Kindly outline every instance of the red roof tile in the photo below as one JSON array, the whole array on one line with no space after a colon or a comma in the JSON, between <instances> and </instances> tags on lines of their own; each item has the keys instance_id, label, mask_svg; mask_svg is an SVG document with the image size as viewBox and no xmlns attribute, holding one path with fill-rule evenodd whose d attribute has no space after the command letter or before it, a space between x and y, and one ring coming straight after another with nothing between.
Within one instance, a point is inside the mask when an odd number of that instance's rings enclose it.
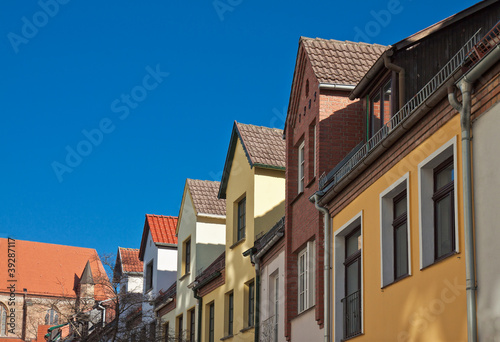
<instances>
[{"instance_id":1,"label":"red roof tile","mask_svg":"<svg viewBox=\"0 0 500 342\"><path fill-rule=\"evenodd\" d=\"M146 221L149 227L150 233L151 231L152 238L155 243L160 243L177 244L177 238L175 234L177 223L178 218L177 217L158 215L154 215L146 214Z\"/></svg>"},{"instance_id":2,"label":"red roof tile","mask_svg":"<svg viewBox=\"0 0 500 342\"><path fill-rule=\"evenodd\" d=\"M217 195L220 187L220 182L201 180L187 179L187 183L193 202L195 209L198 214L205 214L226 216L226 204L224 199L218 199Z\"/></svg>"},{"instance_id":3,"label":"red roof tile","mask_svg":"<svg viewBox=\"0 0 500 342\"><path fill-rule=\"evenodd\" d=\"M105 287L103 283L109 281L100 259L95 249L68 246L20 240L16 240L14 249L16 256L15 276L17 289L21 291L26 288L28 294L76 297L75 288L88 261L90 261L91 269L94 280L97 284L95 290L96 296L105 298ZM8 292L7 285L7 263L0 263L0 292ZM8 243L7 239L0 238L0 255L7 255Z\"/></svg>"},{"instance_id":4,"label":"red roof tile","mask_svg":"<svg viewBox=\"0 0 500 342\"><path fill-rule=\"evenodd\" d=\"M300 41L303 45L311 63L314 72L320 83L350 85L356 85L373 64L388 47L376 44L358 43L348 41L328 40L317 38L300 37Z\"/></svg>"},{"instance_id":5,"label":"red roof tile","mask_svg":"<svg viewBox=\"0 0 500 342\"><path fill-rule=\"evenodd\" d=\"M139 260L139 249L125 248L119 247L119 255L123 273L133 272L137 272L142 273L143 271L143 262Z\"/></svg>"}]
</instances>

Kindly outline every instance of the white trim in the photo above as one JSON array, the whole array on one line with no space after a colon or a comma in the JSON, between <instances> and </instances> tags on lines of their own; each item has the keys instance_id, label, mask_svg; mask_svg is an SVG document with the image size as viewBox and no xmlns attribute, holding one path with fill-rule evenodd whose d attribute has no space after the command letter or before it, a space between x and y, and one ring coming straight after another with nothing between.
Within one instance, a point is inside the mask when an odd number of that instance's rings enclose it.
<instances>
[{"instance_id":1,"label":"white trim","mask_svg":"<svg viewBox=\"0 0 500 342\"><path fill-rule=\"evenodd\" d=\"M305 140L299 145L298 150L298 173L297 171L298 177L298 193L300 193L304 192L305 182ZM302 151L302 160L301 157L301 149Z\"/></svg>"},{"instance_id":2,"label":"white trim","mask_svg":"<svg viewBox=\"0 0 500 342\"><path fill-rule=\"evenodd\" d=\"M437 149L421 162L418 165L418 187L419 203L418 201L419 209L419 235L420 239L419 243L420 255L420 270L432 264L430 263L424 265L423 256L424 255L423 246L424 237L423 230L424 230L423 223L423 204L422 206L423 197L422 188L426 182L423 179L422 169L429 169L437 166L437 162L446 152L451 146L452 150L454 169L454 193L455 227L455 251L459 253L459 232L458 225L459 227L458 214L459 210L458 205L458 180L457 173L458 175L457 146L457 136L455 136Z\"/></svg>"},{"instance_id":3,"label":"white trim","mask_svg":"<svg viewBox=\"0 0 500 342\"><path fill-rule=\"evenodd\" d=\"M208 218L214 218L225 219L226 217L226 215L222 215L208 214L199 213L197 216L199 217Z\"/></svg>"},{"instance_id":4,"label":"white trim","mask_svg":"<svg viewBox=\"0 0 500 342\"><path fill-rule=\"evenodd\" d=\"M333 267L334 273L333 277L334 281L333 304L333 314L336 322L333 323L333 329L332 334L334 338L334 341L341 341L343 338L343 310L342 306L338 307L338 299L343 297L345 292L344 284L345 278L345 269L343 264L345 257L345 241L344 236L346 235L359 224L361 235L361 285L361 333L364 334L364 312L364 283L363 279L364 275L363 264L363 238L363 210L362 210L346 223L334 232L333 245L334 254ZM336 257L340 253L341 257ZM340 324L337 323L340 318Z\"/></svg>"},{"instance_id":5,"label":"white trim","mask_svg":"<svg viewBox=\"0 0 500 342\"><path fill-rule=\"evenodd\" d=\"M394 282L394 278L391 282L384 284L384 252L383 243L384 239L383 235L384 225L384 217L388 213L384 211L384 206L383 202L384 198L391 199L398 195L402 190L397 193L394 193L397 188L402 188L401 184L405 183L407 206L407 230L408 262L408 275L412 275L411 266L411 240L410 217L411 213L410 206L410 173L408 172L396 181L383 191L379 194L380 212L380 247L381 255L380 253L381 269L381 288L390 284ZM393 253L391 250L387 253ZM393 258L394 261L394 255Z\"/></svg>"}]
</instances>

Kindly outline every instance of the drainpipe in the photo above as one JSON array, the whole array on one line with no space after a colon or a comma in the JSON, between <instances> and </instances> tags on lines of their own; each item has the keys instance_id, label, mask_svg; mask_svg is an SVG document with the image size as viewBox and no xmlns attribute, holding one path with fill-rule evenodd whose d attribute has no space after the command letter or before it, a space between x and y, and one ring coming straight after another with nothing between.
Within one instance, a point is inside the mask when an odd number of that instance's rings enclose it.
<instances>
[{"instance_id":1,"label":"drainpipe","mask_svg":"<svg viewBox=\"0 0 500 342\"><path fill-rule=\"evenodd\" d=\"M390 62L389 55L391 55L392 57L393 51L391 50L386 53L383 54L384 66L390 70L397 72L399 77L399 91L398 108L401 108L405 102L405 72L404 68Z\"/></svg>"},{"instance_id":2,"label":"drainpipe","mask_svg":"<svg viewBox=\"0 0 500 342\"><path fill-rule=\"evenodd\" d=\"M331 338L330 329L331 329L330 318L330 301L331 303L330 294L330 250L330 218L328 210L326 208L319 205L319 194L314 194L310 199L315 205L316 209L323 213L324 219L324 342L330 342Z\"/></svg>"},{"instance_id":3,"label":"drainpipe","mask_svg":"<svg viewBox=\"0 0 500 342\"><path fill-rule=\"evenodd\" d=\"M477 291L475 263L475 257L474 253L475 249L473 213L472 186L471 135L470 137L471 121L471 96L472 84L487 70L497 62L500 58L500 48L498 45L464 76L457 84L462 94L462 105L457 101L453 86L448 89L448 99L450 103L460 114L462 145L462 161L464 214L465 248L466 276L467 310L468 342L477 342L477 318L476 295Z\"/></svg>"},{"instance_id":4,"label":"drainpipe","mask_svg":"<svg viewBox=\"0 0 500 342\"><path fill-rule=\"evenodd\" d=\"M198 294L198 290L196 287L192 288L192 289L194 293L194 298L198 300L198 323L197 321L198 327L198 334L197 338L198 342L201 342L202 334L202 302L203 304L202 296L201 298Z\"/></svg>"}]
</instances>

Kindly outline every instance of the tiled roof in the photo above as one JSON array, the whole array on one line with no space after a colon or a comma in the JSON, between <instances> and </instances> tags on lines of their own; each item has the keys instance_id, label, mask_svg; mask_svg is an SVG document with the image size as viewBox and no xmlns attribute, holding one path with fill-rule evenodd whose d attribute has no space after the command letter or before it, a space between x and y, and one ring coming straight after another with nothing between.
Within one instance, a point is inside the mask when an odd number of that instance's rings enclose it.
<instances>
[{"instance_id":1,"label":"tiled roof","mask_svg":"<svg viewBox=\"0 0 500 342\"><path fill-rule=\"evenodd\" d=\"M247 156L250 160L252 166L256 164L262 166L274 167L284 169L286 164L286 146L283 137L283 131L279 129L260 126L257 126L235 122Z\"/></svg>"},{"instance_id":2,"label":"tiled roof","mask_svg":"<svg viewBox=\"0 0 500 342\"><path fill-rule=\"evenodd\" d=\"M302 43L312 65L313 70L320 83L350 85L356 85L377 59L388 47L376 44L358 43L348 41L328 40L317 38L300 37L300 42Z\"/></svg>"},{"instance_id":3,"label":"tiled roof","mask_svg":"<svg viewBox=\"0 0 500 342\"><path fill-rule=\"evenodd\" d=\"M170 216L156 215L146 214L146 221L148 225L154 242L158 243L177 244L177 238L175 234L177 222L177 217Z\"/></svg>"},{"instance_id":4,"label":"tiled roof","mask_svg":"<svg viewBox=\"0 0 500 342\"><path fill-rule=\"evenodd\" d=\"M285 217L283 216L271 229L262 236L256 240L254 244L254 248L258 251L260 250L270 242L273 238L275 236L279 233L285 233Z\"/></svg>"},{"instance_id":5,"label":"tiled roof","mask_svg":"<svg viewBox=\"0 0 500 342\"><path fill-rule=\"evenodd\" d=\"M139 249L125 248L119 247L119 252L120 260L122 267L122 273L134 272L143 273L143 262L139 260Z\"/></svg>"},{"instance_id":6,"label":"tiled roof","mask_svg":"<svg viewBox=\"0 0 500 342\"><path fill-rule=\"evenodd\" d=\"M191 196L197 213L200 214L205 214L225 216L226 214L226 204L224 199L218 199L217 195L220 187L220 182L201 180L187 179L187 185L190 191Z\"/></svg>"},{"instance_id":7,"label":"tiled roof","mask_svg":"<svg viewBox=\"0 0 500 342\"><path fill-rule=\"evenodd\" d=\"M86 264L90 262L93 279L96 284L95 293L101 299L105 297L106 287L104 283L109 281L100 259L95 249L68 246L20 240L15 240L16 265L15 272L16 287L21 290L26 287L28 294L37 295L65 296L75 298L75 290ZM0 281L0 292L8 292L6 278L7 274L7 263L0 263ZM7 255L8 239L0 238L0 255Z\"/></svg>"},{"instance_id":8,"label":"tiled roof","mask_svg":"<svg viewBox=\"0 0 500 342\"><path fill-rule=\"evenodd\" d=\"M155 307L157 307L164 303L170 298L175 297L175 296L177 292L177 282L175 282L164 292L160 290L160 292L159 296L155 299L154 303Z\"/></svg>"}]
</instances>

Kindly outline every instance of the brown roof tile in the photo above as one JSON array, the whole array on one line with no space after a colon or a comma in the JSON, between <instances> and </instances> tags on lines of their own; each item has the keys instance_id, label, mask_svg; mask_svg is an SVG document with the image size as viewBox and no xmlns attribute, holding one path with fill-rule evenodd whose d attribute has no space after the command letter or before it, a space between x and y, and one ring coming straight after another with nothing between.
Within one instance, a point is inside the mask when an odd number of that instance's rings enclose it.
<instances>
[{"instance_id":1,"label":"brown roof tile","mask_svg":"<svg viewBox=\"0 0 500 342\"><path fill-rule=\"evenodd\" d=\"M301 37L301 41L312 65L313 70L320 83L333 84L356 85L373 64L388 47L376 44L358 43L348 41L328 40L318 38L314 38Z\"/></svg>"},{"instance_id":2,"label":"brown roof tile","mask_svg":"<svg viewBox=\"0 0 500 342\"><path fill-rule=\"evenodd\" d=\"M279 129L245 124L236 122L236 125L248 158L250 159L252 165L256 164L264 166L280 168L285 168L286 162L286 146L283 137L283 131Z\"/></svg>"},{"instance_id":3,"label":"brown roof tile","mask_svg":"<svg viewBox=\"0 0 500 342\"><path fill-rule=\"evenodd\" d=\"M119 247L119 254L121 262L122 268L123 273L133 272L137 272L142 273L143 271L143 262L139 260L139 249L125 248Z\"/></svg>"},{"instance_id":4,"label":"brown roof tile","mask_svg":"<svg viewBox=\"0 0 500 342\"><path fill-rule=\"evenodd\" d=\"M226 214L226 204L224 199L218 199L217 195L220 187L220 182L201 180L187 179L187 185L190 191L191 196L197 213L202 214L218 215L225 216Z\"/></svg>"}]
</instances>

